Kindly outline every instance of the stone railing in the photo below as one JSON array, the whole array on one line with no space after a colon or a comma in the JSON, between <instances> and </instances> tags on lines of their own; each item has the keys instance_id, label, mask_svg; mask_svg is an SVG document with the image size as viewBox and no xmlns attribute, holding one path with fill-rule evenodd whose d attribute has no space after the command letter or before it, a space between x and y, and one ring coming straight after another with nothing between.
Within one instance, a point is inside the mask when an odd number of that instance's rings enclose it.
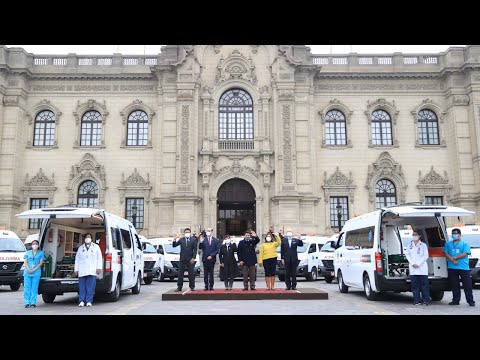
<instances>
[{"instance_id":1,"label":"stone railing","mask_svg":"<svg viewBox=\"0 0 480 360\"><path fill-rule=\"evenodd\" d=\"M252 140L219 140L218 143L218 149L221 150L254 150L254 141Z\"/></svg>"},{"instance_id":2,"label":"stone railing","mask_svg":"<svg viewBox=\"0 0 480 360\"><path fill-rule=\"evenodd\" d=\"M44 66L66 67L105 66L123 67L134 66L156 66L159 62L159 56L124 56L120 55L108 56L103 55L101 56L86 56L71 54L67 56L54 56L50 55L46 56L40 55L32 57L32 63L35 67ZM30 59L27 59L27 63L29 63Z\"/></svg>"},{"instance_id":3,"label":"stone railing","mask_svg":"<svg viewBox=\"0 0 480 360\"><path fill-rule=\"evenodd\" d=\"M372 66L402 66L421 65L423 64L433 66L440 66L440 56L435 54L421 55L395 54L391 55L359 55L354 53L342 56L334 55L312 55L311 58L313 64L317 65L338 66L363 66L367 67Z\"/></svg>"}]
</instances>

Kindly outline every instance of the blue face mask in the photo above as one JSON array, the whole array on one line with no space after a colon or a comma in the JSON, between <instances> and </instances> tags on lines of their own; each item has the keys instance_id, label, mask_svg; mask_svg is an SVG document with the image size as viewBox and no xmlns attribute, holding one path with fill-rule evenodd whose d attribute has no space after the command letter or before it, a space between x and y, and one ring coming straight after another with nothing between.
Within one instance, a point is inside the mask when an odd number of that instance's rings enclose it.
<instances>
[{"instance_id":1,"label":"blue face mask","mask_svg":"<svg viewBox=\"0 0 480 360\"><path fill-rule=\"evenodd\" d=\"M458 236L460 235L457 234L452 234L452 239L454 240L458 240Z\"/></svg>"}]
</instances>

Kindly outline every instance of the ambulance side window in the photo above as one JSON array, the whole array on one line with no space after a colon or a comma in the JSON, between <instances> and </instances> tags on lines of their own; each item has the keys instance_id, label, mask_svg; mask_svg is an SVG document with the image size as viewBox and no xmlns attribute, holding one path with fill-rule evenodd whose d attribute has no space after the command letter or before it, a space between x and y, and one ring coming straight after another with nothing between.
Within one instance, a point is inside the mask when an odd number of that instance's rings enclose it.
<instances>
[{"instance_id":1,"label":"ambulance side window","mask_svg":"<svg viewBox=\"0 0 480 360\"><path fill-rule=\"evenodd\" d=\"M314 243L312 244L311 244L309 249L308 252L308 253L312 253L317 251L316 246L316 244Z\"/></svg>"},{"instance_id":2,"label":"ambulance side window","mask_svg":"<svg viewBox=\"0 0 480 360\"><path fill-rule=\"evenodd\" d=\"M129 231L124 229L121 229L122 240L123 248L130 249L132 246L132 242Z\"/></svg>"},{"instance_id":3,"label":"ambulance side window","mask_svg":"<svg viewBox=\"0 0 480 360\"><path fill-rule=\"evenodd\" d=\"M111 227L112 240L113 246L115 249L120 250L122 249L121 242L121 237L120 232L118 228Z\"/></svg>"},{"instance_id":4,"label":"ambulance side window","mask_svg":"<svg viewBox=\"0 0 480 360\"><path fill-rule=\"evenodd\" d=\"M137 234L135 234L136 241L137 247L138 249L142 250L142 245Z\"/></svg>"}]
</instances>

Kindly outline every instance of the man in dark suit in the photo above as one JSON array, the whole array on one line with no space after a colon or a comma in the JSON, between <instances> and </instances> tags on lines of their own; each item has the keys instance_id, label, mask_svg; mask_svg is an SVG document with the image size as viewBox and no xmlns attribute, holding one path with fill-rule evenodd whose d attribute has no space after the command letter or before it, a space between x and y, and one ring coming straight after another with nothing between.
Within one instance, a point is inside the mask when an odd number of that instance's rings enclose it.
<instances>
[{"instance_id":1,"label":"man in dark suit","mask_svg":"<svg viewBox=\"0 0 480 360\"><path fill-rule=\"evenodd\" d=\"M176 291L182 291L183 284L183 280L185 268L187 268L188 272L189 284L191 291L194 291L195 287L195 279L194 268L195 260L197 253L197 242L195 238L191 236L191 231L188 227L184 231L184 237L179 239L175 239L172 244L173 247L180 246L180 252L179 271Z\"/></svg>"},{"instance_id":2,"label":"man in dark suit","mask_svg":"<svg viewBox=\"0 0 480 360\"><path fill-rule=\"evenodd\" d=\"M242 268L244 288L243 290L246 291L248 290L248 283L250 283L250 290L255 290L256 272L256 266L257 262L256 251L255 249L260 240L255 231L251 230L247 230L244 235L244 239L239 242L238 249L238 255L239 263Z\"/></svg>"},{"instance_id":3,"label":"man in dark suit","mask_svg":"<svg viewBox=\"0 0 480 360\"><path fill-rule=\"evenodd\" d=\"M296 280L296 273L298 264L297 247L299 246L303 246L303 242L297 234L295 234L299 237L293 237L292 229L287 227L286 236L282 238L281 247L281 259L282 263L285 267L285 276L286 290L296 290L297 281Z\"/></svg>"},{"instance_id":4,"label":"man in dark suit","mask_svg":"<svg viewBox=\"0 0 480 360\"><path fill-rule=\"evenodd\" d=\"M204 276L205 290L213 290L214 282L214 278L213 276L216 259L219 249L219 240L212 236L212 228L207 228L205 238L202 234L200 237L200 241L199 248L202 249L202 259L204 267Z\"/></svg>"},{"instance_id":5,"label":"man in dark suit","mask_svg":"<svg viewBox=\"0 0 480 360\"><path fill-rule=\"evenodd\" d=\"M237 247L235 243L231 242L230 237L227 236L223 242L219 252L220 271L224 271L224 281L226 290L232 290L233 285L235 276L237 272L237 262L233 253L237 252Z\"/></svg>"}]
</instances>

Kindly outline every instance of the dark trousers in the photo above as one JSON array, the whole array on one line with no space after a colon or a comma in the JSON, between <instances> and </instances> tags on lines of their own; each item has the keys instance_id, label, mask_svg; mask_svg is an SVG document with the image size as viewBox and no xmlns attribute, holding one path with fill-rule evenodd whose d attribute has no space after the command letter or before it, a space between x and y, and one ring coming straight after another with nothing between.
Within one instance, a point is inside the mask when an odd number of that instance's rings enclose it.
<instances>
[{"instance_id":1,"label":"dark trousers","mask_svg":"<svg viewBox=\"0 0 480 360\"><path fill-rule=\"evenodd\" d=\"M95 291L96 285L96 276L94 275L87 275L89 276L85 276L79 277L78 281L79 291L79 302L89 303L93 303L93 299Z\"/></svg>"},{"instance_id":2,"label":"dark trousers","mask_svg":"<svg viewBox=\"0 0 480 360\"><path fill-rule=\"evenodd\" d=\"M191 264L190 261L180 261L179 264L179 272L178 276L177 287L181 289L183 286L183 281L185 268L187 269L188 273L189 285L190 289L194 289L195 287L195 279L194 268L194 264Z\"/></svg>"},{"instance_id":3,"label":"dark trousers","mask_svg":"<svg viewBox=\"0 0 480 360\"><path fill-rule=\"evenodd\" d=\"M422 302L428 304L430 301L429 288L428 275L410 275L412 292L414 297L414 303L420 303ZM419 296L421 292L421 297Z\"/></svg>"},{"instance_id":4,"label":"dark trousers","mask_svg":"<svg viewBox=\"0 0 480 360\"><path fill-rule=\"evenodd\" d=\"M456 303L460 302L461 293L460 288L460 278L463 285L465 295L467 303L475 303L473 298L472 285L471 275L470 270L448 269L448 275L451 288L453 293L453 297L452 301Z\"/></svg>"},{"instance_id":5,"label":"dark trousers","mask_svg":"<svg viewBox=\"0 0 480 360\"><path fill-rule=\"evenodd\" d=\"M285 261L285 279L286 287L289 288L296 287L297 283L296 276L296 272L299 261Z\"/></svg>"},{"instance_id":6,"label":"dark trousers","mask_svg":"<svg viewBox=\"0 0 480 360\"><path fill-rule=\"evenodd\" d=\"M234 280L237 264L235 263L224 263L224 280L225 288L232 288L233 286Z\"/></svg>"},{"instance_id":7,"label":"dark trousers","mask_svg":"<svg viewBox=\"0 0 480 360\"><path fill-rule=\"evenodd\" d=\"M214 281L214 270L215 262L206 260L208 261L203 261L204 269L204 278L205 288L212 289L213 289Z\"/></svg>"},{"instance_id":8,"label":"dark trousers","mask_svg":"<svg viewBox=\"0 0 480 360\"><path fill-rule=\"evenodd\" d=\"M244 285L244 289L248 289L248 284L250 281L250 290L255 289L256 274L255 271L255 264L250 266L248 266L244 264L242 268L243 281Z\"/></svg>"}]
</instances>

